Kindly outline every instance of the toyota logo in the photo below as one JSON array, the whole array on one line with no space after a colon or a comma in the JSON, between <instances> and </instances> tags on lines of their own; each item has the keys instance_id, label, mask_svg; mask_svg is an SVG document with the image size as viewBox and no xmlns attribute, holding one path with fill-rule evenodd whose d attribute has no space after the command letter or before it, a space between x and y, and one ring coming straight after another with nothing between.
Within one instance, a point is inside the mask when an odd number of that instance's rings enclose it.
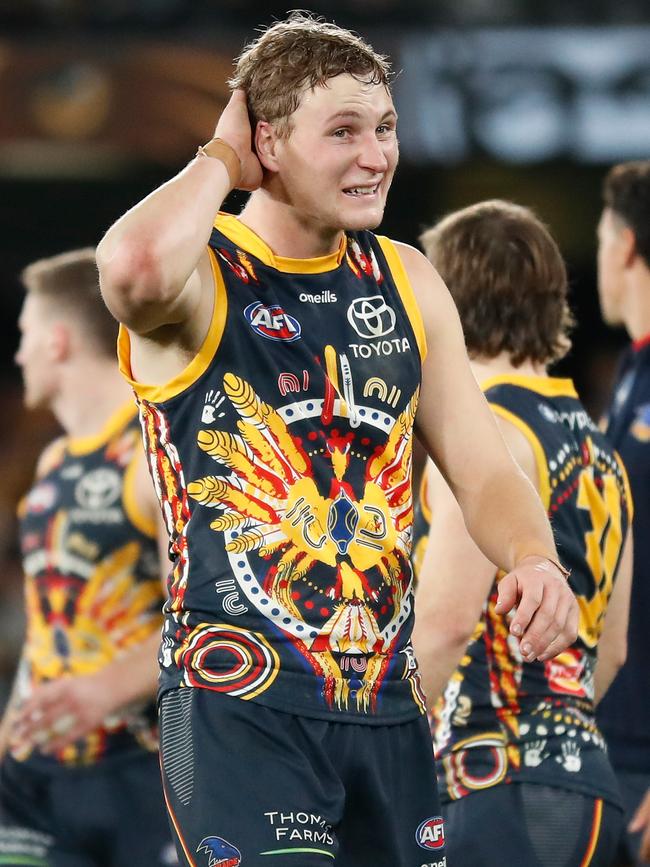
<instances>
[{"instance_id":1,"label":"toyota logo","mask_svg":"<svg viewBox=\"0 0 650 867\"><path fill-rule=\"evenodd\" d=\"M348 320L358 335L366 339L374 339L386 336L395 329L396 318L394 310L387 305L382 295L358 298L350 304L347 313Z\"/></svg>"}]
</instances>

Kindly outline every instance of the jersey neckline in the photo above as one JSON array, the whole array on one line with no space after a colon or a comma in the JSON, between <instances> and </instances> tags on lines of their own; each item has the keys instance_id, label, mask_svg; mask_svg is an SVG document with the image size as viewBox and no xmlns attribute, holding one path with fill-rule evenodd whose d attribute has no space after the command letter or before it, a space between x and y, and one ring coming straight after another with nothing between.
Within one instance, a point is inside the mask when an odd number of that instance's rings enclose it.
<instances>
[{"instance_id":1,"label":"jersey neckline","mask_svg":"<svg viewBox=\"0 0 650 867\"><path fill-rule=\"evenodd\" d=\"M119 408L112 414L98 433L83 437L68 438L66 442L67 451L72 455L79 456L89 454L98 449L106 443L137 414L137 406L134 401L128 401Z\"/></svg>"},{"instance_id":2,"label":"jersey neckline","mask_svg":"<svg viewBox=\"0 0 650 867\"><path fill-rule=\"evenodd\" d=\"M332 271L339 267L345 256L347 245L347 236L343 234L338 250L325 256L303 259L277 256L263 239L252 230L241 222L237 216L219 212L215 221L214 226L232 242L257 258L264 264L281 272L297 274L314 274Z\"/></svg>"},{"instance_id":3,"label":"jersey neckline","mask_svg":"<svg viewBox=\"0 0 650 867\"><path fill-rule=\"evenodd\" d=\"M513 385L525 388L547 397L578 397L573 381L569 378L565 378L519 374L502 374L493 376L481 381L481 388L484 392L497 385Z\"/></svg>"}]
</instances>

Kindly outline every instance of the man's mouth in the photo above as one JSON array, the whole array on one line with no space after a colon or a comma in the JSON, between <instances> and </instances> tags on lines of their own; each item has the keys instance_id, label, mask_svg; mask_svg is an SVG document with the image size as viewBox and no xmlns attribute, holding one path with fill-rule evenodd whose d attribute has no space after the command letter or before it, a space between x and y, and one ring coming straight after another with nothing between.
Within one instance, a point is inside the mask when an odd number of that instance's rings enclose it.
<instances>
[{"instance_id":1,"label":"man's mouth","mask_svg":"<svg viewBox=\"0 0 650 867\"><path fill-rule=\"evenodd\" d=\"M372 196L379 190L379 184L375 184L373 185L352 187L343 190L344 194L354 197Z\"/></svg>"}]
</instances>

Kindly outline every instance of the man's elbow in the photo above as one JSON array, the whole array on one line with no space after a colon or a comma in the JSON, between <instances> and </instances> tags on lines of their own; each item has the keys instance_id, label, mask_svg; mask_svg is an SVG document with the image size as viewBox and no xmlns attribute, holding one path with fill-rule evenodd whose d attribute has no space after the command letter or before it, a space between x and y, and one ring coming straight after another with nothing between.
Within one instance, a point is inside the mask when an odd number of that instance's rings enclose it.
<instances>
[{"instance_id":1,"label":"man's elbow","mask_svg":"<svg viewBox=\"0 0 650 867\"><path fill-rule=\"evenodd\" d=\"M430 648L435 648L435 653L450 652L455 652L459 655L463 653L468 644L477 624L462 616L462 612L455 612L441 616L418 618L416 637L420 644L425 644Z\"/></svg>"},{"instance_id":2,"label":"man's elbow","mask_svg":"<svg viewBox=\"0 0 650 867\"><path fill-rule=\"evenodd\" d=\"M145 244L130 244L124 241L118 248L113 250L109 255L104 252L101 245L97 248L97 262L101 293L108 308L117 319L130 327L135 326L140 318L153 308L165 303L174 293L174 288L166 286L160 266L160 261L154 250Z\"/></svg>"}]
</instances>

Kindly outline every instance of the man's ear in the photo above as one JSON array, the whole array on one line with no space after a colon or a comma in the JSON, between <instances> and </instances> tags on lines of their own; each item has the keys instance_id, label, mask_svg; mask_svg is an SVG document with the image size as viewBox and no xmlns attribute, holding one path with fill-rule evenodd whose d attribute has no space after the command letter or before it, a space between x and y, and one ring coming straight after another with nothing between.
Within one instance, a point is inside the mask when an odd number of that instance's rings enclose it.
<instances>
[{"instance_id":1,"label":"man's ear","mask_svg":"<svg viewBox=\"0 0 650 867\"><path fill-rule=\"evenodd\" d=\"M628 268L632 266L638 254L637 249L636 237L632 229L627 226L623 226L620 232L620 238L622 262L624 268Z\"/></svg>"},{"instance_id":2,"label":"man's ear","mask_svg":"<svg viewBox=\"0 0 650 867\"><path fill-rule=\"evenodd\" d=\"M47 345L49 356L54 362L61 362L66 360L69 356L71 348L71 334L70 329L67 324L59 321L53 323L50 328L47 340Z\"/></svg>"},{"instance_id":3,"label":"man's ear","mask_svg":"<svg viewBox=\"0 0 650 867\"><path fill-rule=\"evenodd\" d=\"M275 128L272 124L266 121L258 121L255 132L255 149L259 160L264 169L273 172L278 172L278 163L276 153L276 149L279 138Z\"/></svg>"}]
</instances>

